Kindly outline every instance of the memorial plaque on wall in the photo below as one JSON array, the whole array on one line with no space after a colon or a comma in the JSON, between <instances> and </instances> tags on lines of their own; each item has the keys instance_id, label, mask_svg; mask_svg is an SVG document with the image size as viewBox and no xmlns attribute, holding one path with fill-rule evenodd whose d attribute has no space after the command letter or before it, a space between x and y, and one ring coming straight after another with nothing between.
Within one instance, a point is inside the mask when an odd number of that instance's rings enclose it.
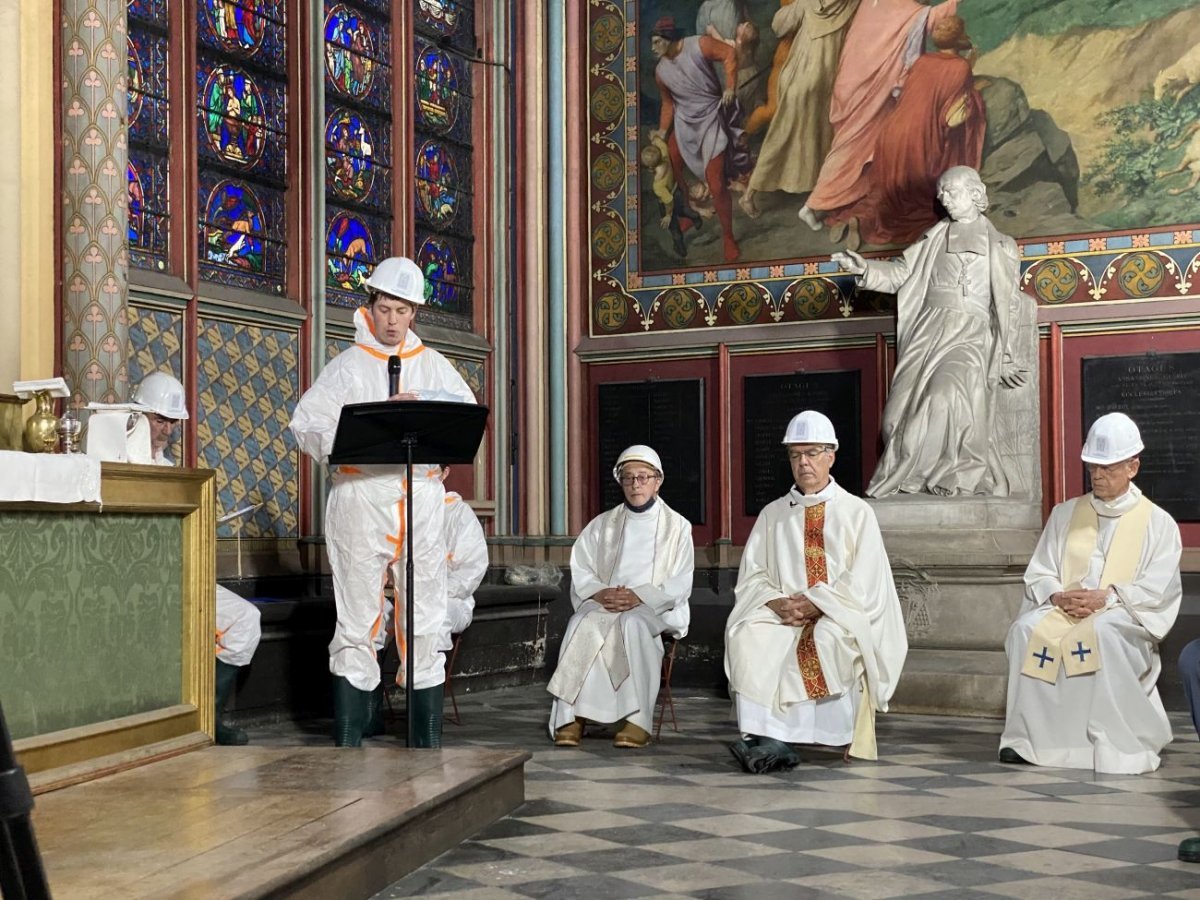
<instances>
[{"instance_id":1,"label":"memorial plaque on wall","mask_svg":"<svg viewBox=\"0 0 1200 900\"><path fill-rule=\"evenodd\" d=\"M806 409L820 411L831 419L840 442L831 474L842 487L854 494L862 494L861 422L861 372L854 370L831 372L799 372L794 374L749 376L744 379L744 430L743 459L745 515L756 516L766 504L786 493L792 487L793 479L782 441L787 424L794 415Z\"/></svg>"},{"instance_id":2,"label":"memorial plaque on wall","mask_svg":"<svg viewBox=\"0 0 1200 900\"><path fill-rule=\"evenodd\" d=\"M1107 357L1090 357L1082 359L1082 426L1084 435L1094 420L1105 413L1117 411L1127 413L1137 424L1145 445L1136 482L1148 497L1180 521L1200 522L1200 352L1181 352Z\"/></svg>"},{"instance_id":3,"label":"memorial plaque on wall","mask_svg":"<svg viewBox=\"0 0 1200 900\"><path fill-rule=\"evenodd\" d=\"M703 381L698 379L601 384L598 389L598 426L600 498L603 510L624 502L621 487L612 476L612 466L624 448L634 444L646 444L659 453L666 474L660 493L667 504L695 525L703 525L705 518L705 438Z\"/></svg>"}]
</instances>

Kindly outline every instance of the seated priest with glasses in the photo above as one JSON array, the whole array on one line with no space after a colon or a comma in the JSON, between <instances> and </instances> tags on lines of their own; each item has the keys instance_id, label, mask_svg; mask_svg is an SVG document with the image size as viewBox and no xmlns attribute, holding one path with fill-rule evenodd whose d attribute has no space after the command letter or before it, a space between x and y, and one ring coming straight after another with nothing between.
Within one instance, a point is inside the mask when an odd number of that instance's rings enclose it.
<instances>
[{"instance_id":1,"label":"seated priest with glasses","mask_svg":"<svg viewBox=\"0 0 1200 900\"><path fill-rule=\"evenodd\" d=\"M1171 516L1144 496L1134 482L1144 447L1137 426L1127 415L1114 412L1099 417L1089 430L1081 455L1090 477L1092 492L1054 507L1025 573L1025 598L1022 611L1009 630L1005 645L1009 668L1006 724L1000 739L1000 761L1085 769L1114 774L1141 774L1159 768L1159 753L1172 739L1172 730L1155 685L1161 669L1159 647L1178 615L1182 594L1180 571L1181 534Z\"/></svg>"},{"instance_id":2,"label":"seated priest with glasses","mask_svg":"<svg viewBox=\"0 0 1200 900\"><path fill-rule=\"evenodd\" d=\"M558 746L579 746L585 722L617 725L614 747L639 748L648 744L659 686L664 650L661 633L683 638L690 621L689 601L693 580L694 556L691 524L658 496L664 477L661 460L652 448L635 444L621 453L612 472L624 491L624 502L587 523L571 552L571 598L575 611L566 628L556 670L547 688L554 697L549 724L550 735Z\"/></svg>"},{"instance_id":3,"label":"seated priest with glasses","mask_svg":"<svg viewBox=\"0 0 1200 900\"><path fill-rule=\"evenodd\" d=\"M874 725L875 712L886 712L908 651L902 614L877 520L869 504L841 488L830 475L838 444L832 422L820 412L801 411L789 423L783 438L794 481L788 493L763 508L746 543L725 636L725 666L741 735L730 750L748 772L760 774L790 768L801 761L792 744L832 746L858 758L877 759Z\"/></svg>"}]
</instances>

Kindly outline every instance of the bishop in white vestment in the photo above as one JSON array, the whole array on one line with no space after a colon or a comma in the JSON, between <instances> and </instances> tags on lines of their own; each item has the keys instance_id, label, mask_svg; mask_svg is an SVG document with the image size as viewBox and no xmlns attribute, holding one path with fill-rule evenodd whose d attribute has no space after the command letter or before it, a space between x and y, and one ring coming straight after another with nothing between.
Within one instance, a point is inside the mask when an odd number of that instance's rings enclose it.
<instances>
[{"instance_id":1,"label":"bishop in white vestment","mask_svg":"<svg viewBox=\"0 0 1200 900\"><path fill-rule=\"evenodd\" d=\"M549 724L550 735L558 746L577 746L582 738L583 720L603 724L620 723L613 744L618 747L643 747L649 740L664 654L661 633L684 638L690 621L689 600L693 582L694 556L691 523L657 496L664 476L658 453L643 445L634 445L620 454L613 475L621 483L626 502L588 522L574 544L571 556L571 598L575 611L566 628L556 671L547 688L554 697Z\"/></svg>"},{"instance_id":2,"label":"bishop in white vestment","mask_svg":"<svg viewBox=\"0 0 1200 900\"><path fill-rule=\"evenodd\" d=\"M735 592L736 602L727 624L725 665L742 738L730 748L748 771L761 773L792 766L800 760L788 744L818 744L845 748L849 755L875 760L874 713L886 711L908 651L905 628L889 564L875 515L868 503L839 487L829 475L838 442L831 422L819 412L804 411L792 419L784 438L796 483L786 495L764 507L745 546Z\"/></svg>"},{"instance_id":3,"label":"bishop in white vestment","mask_svg":"<svg viewBox=\"0 0 1200 900\"><path fill-rule=\"evenodd\" d=\"M1172 731L1155 685L1161 669L1159 646L1177 618L1182 596L1180 572L1181 536L1172 517L1145 497L1132 480L1138 472L1143 445L1136 425L1122 413L1109 413L1092 424L1081 455L1090 473L1092 492L1054 507L1025 574L1026 593L1022 610L1005 639L1009 668L1006 724L1000 740L1000 761L1085 769L1114 774L1140 774L1158 769L1160 752L1172 739Z\"/></svg>"}]
</instances>

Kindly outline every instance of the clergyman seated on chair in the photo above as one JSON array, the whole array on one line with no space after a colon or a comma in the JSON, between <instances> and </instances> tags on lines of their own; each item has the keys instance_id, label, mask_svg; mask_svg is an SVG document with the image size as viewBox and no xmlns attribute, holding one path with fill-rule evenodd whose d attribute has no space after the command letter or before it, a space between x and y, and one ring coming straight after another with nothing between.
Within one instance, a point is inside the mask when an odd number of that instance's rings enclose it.
<instances>
[{"instance_id":1,"label":"clergyman seated on chair","mask_svg":"<svg viewBox=\"0 0 1200 900\"><path fill-rule=\"evenodd\" d=\"M1099 416L1089 431L1080 455L1091 477L1092 492L1054 507L1025 573L1025 598L1021 612L1008 631L1005 647L1009 665L1006 724L1000 740L999 761L1091 770L1111 774L1140 774L1157 770L1161 751L1172 739L1172 729L1155 685L1161 669L1159 645L1173 625L1181 607L1181 533L1171 516L1144 496L1132 479L1138 474L1143 443L1135 423L1121 412Z\"/></svg>"},{"instance_id":2,"label":"clergyman seated on chair","mask_svg":"<svg viewBox=\"0 0 1200 900\"><path fill-rule=\"evenodd\" d=\"M830 475L838 443L832 422L818 411L803 411L790 420L783 438L795 483L787 494L763 507L744 548L735 594L735 605L727 622L725 666L742 738L730 747L747 772L763 773L795 766L800 758L790 744L817 744L845 748L845 754L875 760L874 713L886 711L908 651L904 622L877 520L869 504L838 486Z\"/></svg>"},{"instance_id":3,"label":"clergyman seated on chair","mask_svg":"<svg viewBox=\"0 0 1200 900\"><path fill-rule=\"evenodd\" d=\"M582 737L584 720L600 724L619 724L613 745L628 748L642 747L649 743L664 651L661 633L683 638L690 622L689 599L693 583L694 555L691 523L657 496L664 478L660 456L646 445L633 445L621 453L612 472L624 491L624 502L587 523L571 550L571 599L575 611L566 628L557 668L547 688L554 697L549 724L550 735L558 746L578 746Z\"/></svg>"}]
</instances>

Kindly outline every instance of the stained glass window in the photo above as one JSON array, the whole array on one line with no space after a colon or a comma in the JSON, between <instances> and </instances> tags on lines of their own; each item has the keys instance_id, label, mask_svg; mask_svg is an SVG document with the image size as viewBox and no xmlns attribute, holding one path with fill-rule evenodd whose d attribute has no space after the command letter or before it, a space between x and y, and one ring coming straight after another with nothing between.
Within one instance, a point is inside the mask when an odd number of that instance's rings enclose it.
<instances>
[{"instance_id":1,"label":"stained glass window","mask_svg":"<svg viewBox=\"0 0 1200 900\"><path fill-rule=\"evenodd\" d=\"M442 324L468 329L472 326L473 262L474 240L471 59L476 55L474 4L465 0L412 0L416 27L413 68L415 147L414 169L417 261L426 275L426 298L432 319Z\"/></svg>"},{"instance_id":2,"label":"stained glass window","mask_svg":"<svg viewBox=\"0 0 1200 900\"><path fill-rule=\"evenodd\" d=\"M169 129L168 24L165 0L128 0L128 38L127 36L129 159L127 169L129 196L128 201L129 259L134 267L163 270L167 264L169 212L168 173Z\"/></svg>"},{"instance_id":3,"label":"stained glass window","mask_svg":"<svg viewBox=\"0 0 1200 900\"><path fill-rule=\"evenodd\" d=\"M200 272L204 280L255 290L283 293L286 270L286 194L289 178L287 163L287 74L286 13L284 0L198 0L196 5L197 61L195 76L197 96L197 149L199 166Z\"/></svg>"},{"instance_id":4,"label":"stained glass window","mask_svg":"<svg viewBox=\"0 0 1200 900\"><path fill-rule=\"evenodd\" d=\"M326 302L343 306L358 306L366 299L362 284L379 260L390 255L393 213L392 102L392 54L389 1L385 0L326 0L324 24L326 121L324 127L326 207Z\"/></svg>"}]
</instances>

